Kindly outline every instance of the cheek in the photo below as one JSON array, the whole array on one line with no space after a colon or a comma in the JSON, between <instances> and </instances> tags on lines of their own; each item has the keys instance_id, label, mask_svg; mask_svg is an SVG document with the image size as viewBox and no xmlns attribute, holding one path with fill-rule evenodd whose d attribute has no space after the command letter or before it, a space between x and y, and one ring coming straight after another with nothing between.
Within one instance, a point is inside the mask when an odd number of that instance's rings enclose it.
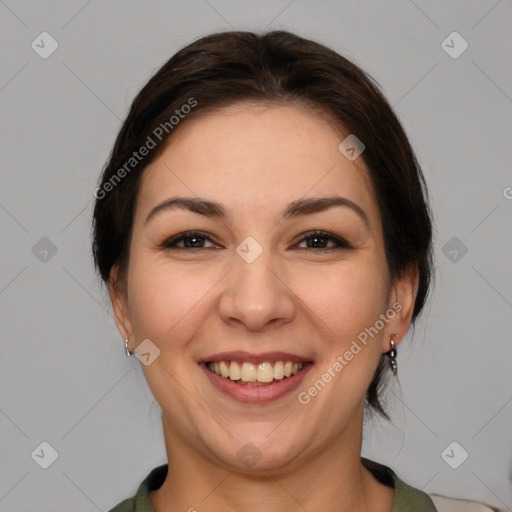
<instances>
[{"instance_id":1,"label":"cheek","mask_svg":"<svg viewBox=\"0 0 512 512\"><path fill-rule=\"evenodd\" d=\"M321 413L325 415L325 421L343 424L342 418L350 416L355 409L359 407L371 381L381 356L381 332L374 336L365 331L374 325L386 308L387 278L376 264L372 267L340 267L339 272L325 269L325 276L315 273L303 281L298 295L314 313L312 319L325 335L325 341L318 353L318 365L314 381L309 383L310 387L301 388L302 396L312 401Z\"/></svg>"},{"instance_id":2,"label":"cheek","mask_svg":"<svg viewBox=\"0 0 512 512\"><path fill-rule=\"evenodd\" d=\"M347 264L325 267L312 272L303 272L295 287L297 294L318 317L341 339L354 334L375 322L386 307L387 285L387 279L380 266L376 262L371 265L363 265Z\"/></svg>"},{"instance_id":3,"label":"cheek","mask_svg":"<svg viewBox=\"0 0 512 512\"><path fill-rule=\"evenodd\" d=\"M138 337L164 341L178 332L180 337L184 339L187 326L194 322L194 316L201 310L208 299L208 291L212 289L219 278L216 273L203 267L203 272L200 265L192 265L188 267L172 265L160 262L156 263L136 256L131 260L128 279L129 293L129 305L133 328Z\"/></svg>"}]
</instances>

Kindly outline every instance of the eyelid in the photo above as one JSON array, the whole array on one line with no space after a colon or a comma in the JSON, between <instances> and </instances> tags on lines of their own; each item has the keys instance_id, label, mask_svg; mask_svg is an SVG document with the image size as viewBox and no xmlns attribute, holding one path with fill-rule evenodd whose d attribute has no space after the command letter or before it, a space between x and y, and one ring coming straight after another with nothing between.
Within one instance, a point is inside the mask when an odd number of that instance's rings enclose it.
<instances>
[{"instance_id":1,"label":"eyelid","mask_svg":"<svg viewBox=\"0 0 512 512\"><path fill-rule=\"evenodd\" d=\"M178 247L171 245L182 241L183 239L192 238L196 236L201 237L219 246L212 237L212 235L206 232L198 230L191 230L189 231L183 232L173 236L165 238L159 245L159 247L165 250L200 250L211 249L208 247L200 247L194 248Z\"/></svg>"},{"instance_id":2,"label":"eyelid","mask_svg":"<svg viewBox=\"0 0 512 512\"><path fill-rule=\"evenodd\" d=\"M326 231L320 230L312 230L301 235L301 239L296 243L300 243L308 239L316 236L320 238L324 238L335 243L337 247L324 248L320 249L310 248L306 248L303 250L317 251L321 250L325 251L345 248L346 249L353 248L353 246L343 238L332 233Z\"/></svg>"}]
</instances>

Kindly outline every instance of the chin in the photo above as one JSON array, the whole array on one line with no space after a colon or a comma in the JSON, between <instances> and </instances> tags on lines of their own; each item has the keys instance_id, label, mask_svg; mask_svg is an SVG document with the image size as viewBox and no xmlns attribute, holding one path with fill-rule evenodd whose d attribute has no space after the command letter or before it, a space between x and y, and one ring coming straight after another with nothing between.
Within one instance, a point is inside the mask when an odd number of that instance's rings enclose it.
<instances>
[{"instance_id":1,"label":"chin","mask_svg":"<svg viewBox=\"0 0 512 512\"><path fill-rule=\"evenodd\" d=\"M283 426L282 434L272 433L272 428L259 429L251 435L250 427L244 429L239 435L235 435L223 446L217 446L210 450L215 458L230 470L245 473L255 474L259 472L273 471L294 465L304 454L305 446L312 443L306 443L305 439L300 439L290 433L288 426Z\"/></svg>"}]
</instances>

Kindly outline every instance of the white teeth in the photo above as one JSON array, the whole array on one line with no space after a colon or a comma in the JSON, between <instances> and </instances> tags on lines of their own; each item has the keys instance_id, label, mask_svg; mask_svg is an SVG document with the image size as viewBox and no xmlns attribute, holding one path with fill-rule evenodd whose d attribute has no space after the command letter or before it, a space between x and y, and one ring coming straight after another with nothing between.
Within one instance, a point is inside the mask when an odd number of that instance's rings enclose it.
<instances>
[{"instance_id":1,"label":"white teeth","mask_svg":"<svg viewBox=\"0 0 512 512\"><path fill-rule=\"evenodd\" d=\"M255 382L257 379L257 371L256 367L252 364L247 362L243 362L240 374L241 376L241 380L244 382Z\"/></svg>"},{"instance_id":2,"label":"white teeth","mask_svg":"<svg viewBox=\"0 0 512 512\"><path fill-rule=\"evenodd\" d=\"M240 368L237 362L231 362L229 370L229 378L232 380L240 380L241 378L240 372Z\"/></svg>"},{"instance_id":3,"label":"white teeth","mask_svg":"<svg viewBox=\"0 0 512 512\"><path fill-rule=\"evenodd\" d=\"M221 375L223 377L228 378L230 373L225 361L220 361L219 364Z\"/></svg>"},{"instance_id":4,"label":"white teeth","mask_svg":"<svg viewBox=\"0 0 512 512\"><path fill-rule=\"evenodd\" d=\"M272 382L274 377L274 371L270 362L264 362L259 364L257 372L257 381L264 383Z\"/></svg>"},{"instance_id":5,"label":"white teeth","mask_svg":"<svg viewBox=\"0 0 512 512\"><path fill-rule=\"evenodd\" d=\"M276 362L274 366L274 379L279 380L283 379L284 377L284 366L283 361L276 361Z\"/></svg>"},{"instance_id":6,"label":"white teeth","mask_svg":"<svg viewBox=\"0 0 512 512\"><path fill-rule=\"evenodd\" d=\"M208 362L207 368L219 376L235 381L240 380L247 383L270 383L274 380L281 380L286 377L289 377L298 373L303 367L303 363L288 361L262 362L257 365L249 362L223 361L217 362Z\"/></svg>"}]
</instances>

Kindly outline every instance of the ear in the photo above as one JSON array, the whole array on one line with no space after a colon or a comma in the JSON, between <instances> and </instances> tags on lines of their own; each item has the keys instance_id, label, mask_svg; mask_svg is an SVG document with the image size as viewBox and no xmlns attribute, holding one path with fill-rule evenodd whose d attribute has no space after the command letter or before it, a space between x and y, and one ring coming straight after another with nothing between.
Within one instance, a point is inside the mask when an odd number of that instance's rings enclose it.
<instances>
[{"instance_id":1,"label":"ear","mask_svg":"<svg viewBox=\"0 0 512 512\"><path fill-rule=\"evenodd\" d=\"M120 282L119 270L117 266L113 266L110 274L108 284L110 297L118 330L122 337L123 341L131 338L132 332L132 328L130 318L128 312L127 292L125 284Z\"/></svg>"},{"instance_id":2,"label":"ear","mask_svg":"<svg viewBox=\"0 0 512 512\"><path fill-rule=\"evenodd\" d=\"M415 301L417 294L419 282L419 274L417 263L409 265L402 275L394 280L391 287L390 296L388 307L395 312L395 316L390 320L387 326L386 333L382 341L382 351L387 352L391 349L390 341L392 337L396 347L405 336L410 326L414 309Z\"/></svg>"}]
</instances>

